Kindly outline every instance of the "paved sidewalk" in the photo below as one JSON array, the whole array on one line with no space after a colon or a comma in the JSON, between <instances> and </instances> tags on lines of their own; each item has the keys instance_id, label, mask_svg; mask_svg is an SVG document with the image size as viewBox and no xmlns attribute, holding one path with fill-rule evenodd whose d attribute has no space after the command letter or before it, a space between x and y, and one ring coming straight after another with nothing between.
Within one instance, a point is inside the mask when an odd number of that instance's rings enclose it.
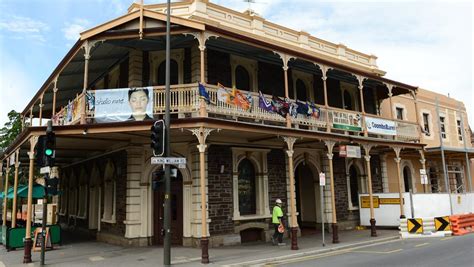
<instances>
[{"instance_id":1,"label":"paved sidewalk","mask_svg":"<svg viewBox=\"0 0 474 267\"><path fill-rule=\"evenodd\" d=\"M378 237L370 237L370 230L343 231L339 233L340 244L331 244L331 234L326 234L326 247L322 246L321 234L307 235L298 239L299 250L294 251L290 249L290 240L286 239L287 246L273 246L269 243L254 243L237 246L231 246L209 249L210 259L210 266L231 266L256 265L277 259L314 254L371 243L397 239L399 235L398 230L377 230ZM163 249L159 247L131 248L111 245L93 241L82 241L75 243L67 244L46 253L46 265L51 266L112 266L116 267L123 266L162 266L163 260ZM200 260L201 250L197 248L172 247L172 264L178 266L201 266ZM0 267L7 266L26 266L21 264L23 257L23 250L7 252L3 246L0 250ZM33 252L33 266L39 266L40 252Z\"/></svg>"}]
</instances>

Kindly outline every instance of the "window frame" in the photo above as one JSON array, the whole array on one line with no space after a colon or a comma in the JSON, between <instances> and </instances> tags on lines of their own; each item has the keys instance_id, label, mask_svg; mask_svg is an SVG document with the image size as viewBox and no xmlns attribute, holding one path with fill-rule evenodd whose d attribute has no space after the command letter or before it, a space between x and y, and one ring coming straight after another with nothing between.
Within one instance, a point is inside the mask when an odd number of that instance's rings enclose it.
<instances>
[{"instance_id":1,"label":"window frame","mask_svg":"<svg viewBox=\"0 0 474 267\"><path fill-rule=\"evenodd\" d=\"M461 142L463 141L463 136L462 131L463 131L462 127L461 118L457 118L456 120L457 132L458 137L458 141Z\"/></svg>"},{"instance_id":2,"label":"window frame","mask_svg":"<svg viewBox=\"0 0 474 267\"><path fill-rule=\"evenodd\" d=\"M424 133L426 136L430 136L431 135L430 126L430 122L429 124L430 118L430 114L425 112L423 112L422 115L423 127Z\"/></svg>"},{"instance_id":3,"label":"window frame","mask_svg":"<svg viewBox=\"0 0 474 267\"><path fill-rule=\"evenodd\" d=\"M396 115L396 119L399 120L404 120L404 108L402 107L396 106L398 107L395 107L396 114L394 115Z\"/></svg>"},{"instance_id":4,"label":"window frame","mask_svg":"<svg viewBox=\"0 0 474 267\"><path fill-rule=\"evenodd\" d=\"M446 116L442 115L439 115L440 128L440 132L442 139L447 139L446 124Z\"/></svg>"}]
</instances>

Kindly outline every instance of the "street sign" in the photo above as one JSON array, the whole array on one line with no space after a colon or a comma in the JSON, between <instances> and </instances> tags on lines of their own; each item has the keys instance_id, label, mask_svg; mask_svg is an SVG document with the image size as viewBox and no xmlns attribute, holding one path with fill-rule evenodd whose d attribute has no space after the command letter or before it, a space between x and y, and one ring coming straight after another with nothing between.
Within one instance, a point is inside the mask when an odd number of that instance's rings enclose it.
<instances>
[{"instance_id":1,"label":"street sign","mask_svg":"<svg viewBox=\"0 0 474 267\"><path fill-rule=\"evenodd\" d=\"M359 146L347 145L341 145L343 146L339 146L339 155L340 157L355 158L361 158L361 149Z\"/></svg>"},{"instance_id":2,"label":"street sign","mask_svg":"<svg viewBox=\"0 0 474 267\"><path fill-rule=\"evenodd\" d=\"M423 233L423 220L420 218L410 218L412 219L407 219L407 224L408 232L411 233Z\"/></svg>"},{"instance_id":3,"label":"street sign","mask_svg":"<svg viewBox=\"0 0 474 267\"><path fill-rule=\"evenodd\" d=\"M325 186L326 184L326 182L325 173L321 172L319 175L319 180L320 186Z\"/></svg>"},{"instance_id":4,"label":"street sign","mask_svg":"<svg viewBox=\"0 0 474 267\"><path fill-rule=\"evenodd\" d=\"M419 169L420 175L426 175L426 170L424 169L420 169L420 171Z\"/></svg>"},{"instance_id":5,"label":"street sign","mask_svg":"<svg viewBox=\"0 0 474 267\"><path fill-rule=\"evenodd\" d=\"M40 174L46 174L50 173L50 166L48 166L40 168Z\"/></svg>"},{"instance_id":6,"label":"street sign","mask_svg":"<svg viewBox=\"0 0 474 267\"><path fill-rule=\"evenodd\" d=\"M428 178L426 174L421 174L420 177L421 175L420 179L421 177L421 184L425 185L428 184Z\"/></svg>"},{"instance_id":7,"label":"street sign","mask_svg":"<svg viewBox=\"0 0 474 267\"><path fill-rule=\"evenodd\" d=\"M151 164L158 164L171 165L175 165L186 164L186 158L170 157L151 157Z\"/></svg>"},{"instance_id":8,"label":"street sign","mask_svg":"<svg viewBox=\"0 0 474 267\"><path fill-rule=\"evenodd\" d=\"M435 230L438 231L451 231L450 219L449 216L445 216L443 217L436 217L434 218L435 224Z\"/></svg>"}]
</instances>

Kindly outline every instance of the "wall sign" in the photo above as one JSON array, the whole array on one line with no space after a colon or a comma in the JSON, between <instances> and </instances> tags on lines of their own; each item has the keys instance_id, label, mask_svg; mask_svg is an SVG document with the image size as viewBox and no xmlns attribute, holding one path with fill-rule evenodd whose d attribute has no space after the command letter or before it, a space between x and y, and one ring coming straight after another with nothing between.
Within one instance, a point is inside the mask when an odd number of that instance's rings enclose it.
<instances>
[{"instance_id":1,"label":"wall sign","mask_svg":"<svg viewBox=\"0 0 474 267\"><path fill-rule=\"evenodd\" d=\"M355 158L361 158L361 150L359 146L345 145L341 146L339 146L339 155L340 157Z\"/></svg>"},{"instance_id":2,"label":"wall sign","mask_svg":"<svg viewBox=\"0 0 474 267\"><path fill-rule=\"evenodd\" d=\"M397 134L396 127L397 129L396 122L377 118L365 117L367 131L370 133L395 136Z\"/></svg>"},{"instance_id":3,"label":"wall sign","mask_svg":"<svg viewBox=\"0 0 474 267\"><path fill-rule=\"evenodd\" d=\"M333 128L351 131L362 131L361 122L361 118L360 114L348 113L344 112L332 111L331 114L332 114L332 118Z\"/></svg>"}]
</instances>

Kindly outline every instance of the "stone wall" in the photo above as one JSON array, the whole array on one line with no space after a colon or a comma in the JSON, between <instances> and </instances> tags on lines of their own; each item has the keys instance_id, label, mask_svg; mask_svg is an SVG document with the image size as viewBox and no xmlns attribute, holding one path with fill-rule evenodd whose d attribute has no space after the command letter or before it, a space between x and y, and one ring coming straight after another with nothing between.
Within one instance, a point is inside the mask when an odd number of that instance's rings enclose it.
<instances>
[{"instance_id":1,"label":"stone wall","mask_svg":"<svg viewBox=\"0 0 474 267\"><path fill-rule=\"evenodd\" d=\"M269 200L270 208L272 209L274 205L276 199L280 198L284 203L288 203L287 200L287 183L286 179L287 175L285 153L283 150L272 149L267 155L268 165L268 180L269 196Z\"/></svg>"},{"instance_id":2,"label":"stone wall","mask_svg":"<svg viewBox=\"0 0 474 267\"><path fill-rule=\"evenodd\" d=\"M234 225L232 218L233 214L232 162L232 153L229 146L211 145L208 154L208 188L209 210L209 218L212 220L209 226L210 236L231 233L233 233ZM221 166L224 165L224 170L221 174Z\"/></svg>"},{"instance_id":3,"label":"stone wall","mask_svg":"<svg viewBox=\"0 0 474 267\"><path fill-rule=\"evenodd\" d=\"M337 153L335 153L333 159L333 164L334 178L335 188L334 186L336 205L336 215L338 221L343 221L348 219L348 198L347 183L345 163L345 159L337 156Z\"/></svg>"}]
</instances>

